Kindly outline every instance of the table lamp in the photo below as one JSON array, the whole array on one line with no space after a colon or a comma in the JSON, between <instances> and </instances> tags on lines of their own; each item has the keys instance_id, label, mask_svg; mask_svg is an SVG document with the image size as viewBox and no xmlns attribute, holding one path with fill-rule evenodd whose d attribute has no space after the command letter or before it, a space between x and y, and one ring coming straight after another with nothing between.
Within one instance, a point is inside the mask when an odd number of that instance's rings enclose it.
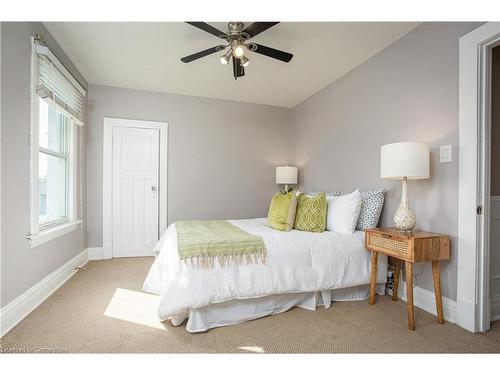
<instances>
[{"instance_id":1,"label":"table lamp","mask_svg":"<svg viewBox=\"0 0 500 375\"><path fill-rule=\"evenodd\" d=\"M415 215L409 204L407 179L428 179L430 176L429 144L421 142L399 142L383 145L381 148L381 178L386 179L402 179L402 193L401 202L394 216L394 222L397 228L402 231L411 231L415 228L416 222Z\"/></svg>"},{"instance_id":2,"label":"table lamp","mask_svg":"<svg viewBox=\"0 0 500 375\"><path fill-rule=\"evenodd\" d=\"M297 167L285 166L279 166L281 167L276 167L276 184L284 184L285 186L285 193L289 192L288 191L288 184L297 184L298 176L298 169Z\"/></svg>"}]
</instances>

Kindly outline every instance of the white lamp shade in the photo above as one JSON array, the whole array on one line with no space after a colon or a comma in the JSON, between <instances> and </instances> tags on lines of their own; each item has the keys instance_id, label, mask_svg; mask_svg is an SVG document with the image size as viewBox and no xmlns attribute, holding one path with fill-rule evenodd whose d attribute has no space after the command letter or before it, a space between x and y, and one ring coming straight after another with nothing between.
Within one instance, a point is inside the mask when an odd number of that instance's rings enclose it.
<instances>
[{"instance_id":1,"label":"white lamp shade","mask_svg":"<svg viewBox=\"0 0 500 375\"><path fill-rule=\"evenodd\" d=\"M298 168L296 167L284 166L282 167L276 167L276 184L297 184L298 174Z\"/></svg>"},{"instance_id":2,"label":"white lamp shade","mask_svg":"<svg viewBox=\"0 0 500 375\"><path fill-rule=\"evenodd\" d=\"M430 177L430 173L429 144L421 142L400 142L383 145L381 148L381 178L388 179L399 179L406 177L409 179L426 179Z\"/></svg>"}]
</instances>

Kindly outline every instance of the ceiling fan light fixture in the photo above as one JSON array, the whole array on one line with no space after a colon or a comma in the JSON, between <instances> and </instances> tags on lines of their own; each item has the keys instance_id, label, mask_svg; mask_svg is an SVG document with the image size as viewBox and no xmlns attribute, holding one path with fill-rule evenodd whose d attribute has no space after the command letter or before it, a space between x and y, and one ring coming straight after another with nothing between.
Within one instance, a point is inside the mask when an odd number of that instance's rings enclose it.
<instances>
[{"instance_id":1,"label":"ceiling fan light fixture","mask_svg":"<svg viewBox=\"0 0 500 375\"><path fill-rule=\"evenodd\" d=\"M238 44L233 45L232 49L232 53L235 58L240 58L244 56L245 54L246 47L242 44L236 43Z\"/></svg>"},{"instance_id":2,"label":"ceiling fan light fixture","mask_svg":"<svg viewBox=\"0 0 500 375\"><path fill-rule=\"evenodd\" d=\"M225 54L221 55L220 60L221 64L226 65L229 63L231 56L232 52L230 48Z\"/></svg>"},{"instance_id":3,"label":"ceiling fan light fixture","mask_svg":"<svg viewBox=\"0 0 500 375\"><path fill-rule=\"evenodd\" d=\"M245 69L249 64L249 60L246 56L247 52L252 52L287 63L293 58L293 54L278 50L267 46L254 43L251 39L279 23L280 22L253 22L245 28L245 24L241 22L229 22L227 32L223 32L216 28L204 22L185 22L188 24L225 41L227 44L221 44L192 54L179 59L184 63L188 63L213 54L223 52L220 58L221 64L226 65L232 62L233 70L233 76L236 79L245 75Z\"/></svg>"},{"instance_id":4,"label":"ceiling fan light fixture","mask_svg":"<svg viewBox=\"0 0 500 375\"><path fill-rule=\"evenodd\" d=\"M246 56L242 56L240 59L241 64L243 67L247 67L248 66L250 61Z\"/></svg>"}]
</instances>

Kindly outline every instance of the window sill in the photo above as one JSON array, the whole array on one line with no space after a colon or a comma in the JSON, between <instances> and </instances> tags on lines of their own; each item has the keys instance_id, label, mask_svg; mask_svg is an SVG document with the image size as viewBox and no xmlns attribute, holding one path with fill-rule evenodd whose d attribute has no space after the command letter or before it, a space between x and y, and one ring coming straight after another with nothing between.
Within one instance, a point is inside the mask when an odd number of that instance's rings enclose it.
<instances>
[{"instance_id":1,"label":"window sill","mask_svg":"<svg viewBox=\"0 0 500 375\"><path fill-rule=\"evenodd\" d=\"M75 220L59 225L55 227L40 231L39 233L29 236L30 245L32 249L33 248L41 245L47 242L51 241L76 229L78 225L83 222L80 220Z\"/></svg>"}]
</instances>

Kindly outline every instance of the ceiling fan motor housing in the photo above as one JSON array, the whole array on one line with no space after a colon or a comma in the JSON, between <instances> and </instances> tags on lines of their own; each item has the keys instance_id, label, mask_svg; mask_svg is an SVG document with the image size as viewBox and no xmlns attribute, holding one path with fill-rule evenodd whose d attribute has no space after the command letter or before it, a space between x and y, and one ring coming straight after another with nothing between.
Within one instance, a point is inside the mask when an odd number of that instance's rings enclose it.
<instances>
[{"instance_id":1,"label":"ceiling fan motor housing","mask_svg":"<svg viewBox=\"0 0 500 375\"><path fill-rule=\"evenodd\" d=\"M228 25L228 34L231 35L238 35L244 28L244 23L242 22L229 22Z\"/></svg>"}]
</instances>

